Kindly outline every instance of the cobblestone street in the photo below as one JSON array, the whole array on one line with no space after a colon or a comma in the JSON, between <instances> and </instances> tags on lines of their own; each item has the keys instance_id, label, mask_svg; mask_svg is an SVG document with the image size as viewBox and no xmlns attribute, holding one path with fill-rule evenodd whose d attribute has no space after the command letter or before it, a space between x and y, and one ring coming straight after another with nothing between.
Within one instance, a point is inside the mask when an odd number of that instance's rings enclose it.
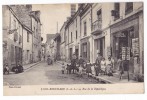
<instances>
[{"instance_id":1,"label":"cobblestone street","mask_svg":"<svg viewBox=\"0 0 147 100\"><path fill-rule=\"evenodd\" d=\"M4 84L9 83L7 84L14 85L45 85L50 84L57 85L61 84L59 85L68 84L95 84L97 83L96 80L92 79L93 78L88 78L86 75L82 77L77 76L79 75L73 74L63 74L61 73L61 69L60 65L56 63L52 65L47 65L47 63L43 62L42 62L38 64L29 69L26 70L22 73L18 74L14 74L4 75Z\"/></svg>"}]
</instances>

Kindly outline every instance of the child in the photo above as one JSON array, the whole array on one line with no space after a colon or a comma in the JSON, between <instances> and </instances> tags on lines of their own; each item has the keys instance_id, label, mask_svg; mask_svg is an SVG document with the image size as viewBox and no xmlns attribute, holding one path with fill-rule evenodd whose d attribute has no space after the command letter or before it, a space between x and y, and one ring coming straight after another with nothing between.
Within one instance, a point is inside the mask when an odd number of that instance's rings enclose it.
<instances>
[{"instance_id":1,"label":"child","mask_svg":"<svg viewBox=\"0 0 147 100\"><path fill-rule=\"evenodd\" d=\"M103 56L101 63L101 68L102 74L103 72L105 76L106 72L106 65L105 58Z\"/></svg>"},{"instance_id":2,"label":"child","mask_svg":"<svg viewBox=\"0 0 147 100\"><path fill-rule=\"evenodd\" d=\"M89 61L88 61L86 65L86 72L88 75L89 78L89 73L92 73L91 69L91 65Z\"/></svg>"},{"instance_id":3,"label":"child","mask_svg":"<svg viewBox=\"0 0 147 100\"><path fill-rule=\"evenodd\" d=\"M9 68L7 63L4 68L3 74L4 73L5 74L9 74Z\"/></svg>"},{"instance_id":4,"label":"child","mask_svg":"<svg viewBox=\"0 0 147 100\"><path fill-rule=\"evenodd\" d=\"M83 71L84 63L82 67L82 65L79 66L79 76L82 76Z\"/></svg>"},{"instance_id":5,"label":"child","mask_svg":"<svg viewBox=\"0 0 147 100\"><path fill-rule=\"evenodd\" d=\"M111 58L110 56L106 62L106 72L108 76L113 76L113 73L112 75L113 71L112 68L113 64L111 60Z\"/></svg>"},{"instance_id":6,"label":"child","mask_svg":"<svg viewBox=\"0 0 147 100\"><path fill-rule=\"evenodd\" d=\"M94 64L92 64L91 67L91 71L92 75L96 76L94 75L96 75L95 70Z\"/></svg>"},{"instance_id":7,"label":"child","mask_svg":"<svg viewBox=\"0 0 147 100\"><path fill-rule=\"evenodd\" d=\"M64 74L65 70L65 66L63 61L62 66L62 74Z\"/></svg>"}]
</instances>

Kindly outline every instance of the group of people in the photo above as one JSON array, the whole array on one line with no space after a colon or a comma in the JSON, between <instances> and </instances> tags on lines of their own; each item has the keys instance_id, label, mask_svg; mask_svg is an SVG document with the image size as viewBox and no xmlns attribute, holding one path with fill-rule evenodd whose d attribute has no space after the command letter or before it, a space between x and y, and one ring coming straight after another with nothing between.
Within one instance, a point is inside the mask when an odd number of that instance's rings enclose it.
<instances>
[{"instance_id":1,"label":"group of people","mask_svg":"<svg viewBox=\"0 0 147 100\"><path fill-rule=\"evenodd\" d=\"M78 60L74 54L73 57L71 60L70 66L68 63L66 68L66 66L63 61L62 66L62 72L64 75L65 70L68 70L70 74L72 70L73 73L75 73L75 70L81 77L84 71L85 72L88 74L89 77L89 73L94 74L96 76L100 75L101 74L107 75L109 76L113 76L113 60L112 62L111 57L108 57L108 60L104 60L106 59L100 55L100 52L99 54L98 52L97 57L95 61L95 63L91 64L90 61L85 61L82 57L81 55L79 59Z\"/></svg>"},{"instance_id":2,"label":"group of people","mask_svg":"<svg viewBox=\"0 0 147 100\"><path fill-rule=\"evenodd\" d=\"M15 74L22 73L24 71L23 67L19 61L17 65L12 67L11 71L17 73ZM8 64L6 64L4 65L3 74L9 74L10 70L8 66Z\"/></svg>"}]
</instances>

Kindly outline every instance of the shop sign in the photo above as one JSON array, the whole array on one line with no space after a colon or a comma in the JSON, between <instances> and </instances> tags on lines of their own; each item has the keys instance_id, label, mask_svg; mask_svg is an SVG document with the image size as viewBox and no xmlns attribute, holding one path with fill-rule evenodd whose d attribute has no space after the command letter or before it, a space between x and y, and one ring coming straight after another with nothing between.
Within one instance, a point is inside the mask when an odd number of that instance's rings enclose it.
<instances>
[{"instance_id":1,"label":"shop sign","mask_svg":"<svg viewBox=\"0 0 147 100\"><path fill-rule=\"evenodd\" d=\"M139 39L138 38L134 38L133 40L132 38L132 47L133 55L135 56L139 56Z\"/></svg>"},{"instance_id":2,"label":"shop sign","mask_svg":"<svg viewBox=\"0 0 147 100\"><path fill-rule=\"evenodd\" d=\"M130 60L130 47L122 47L122 60Z\"/></svg>"},{"instance_id":3,"label":"shop sign","mask_svg":"<svg viewBox=\"0 0 147 100\"><path fill-rule=\"evenodd\" d=\"M125 60L126 56L126 47L122 47L122 60Z\"/></svg>"},{"instance_id":4,"label":"shop sign","mask_svg":"<svg viewBox=\"0 0 147 100\"><path fill-rule=\"evenodd\" d=\"M123 33L119 33L114 36L118 37L125 37L127 36Z\"/></svg>"},{"instance_id":5,"label":"shop sign","mask_svg":"<svg viewBox=\"0 0 147 100\"><path fill-rule=\"evenodd\" d=\"M127 54L126 55L126 60L130 60L130 47L125 48L127 49L127 53L126 51Z\"/></svg>"}]
</instances>

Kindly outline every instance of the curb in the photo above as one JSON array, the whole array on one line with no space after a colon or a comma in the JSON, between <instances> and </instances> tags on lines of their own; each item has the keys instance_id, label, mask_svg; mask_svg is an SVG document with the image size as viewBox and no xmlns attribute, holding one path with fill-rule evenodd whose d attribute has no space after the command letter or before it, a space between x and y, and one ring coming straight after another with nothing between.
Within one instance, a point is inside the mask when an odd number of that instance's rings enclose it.
<instances>
[{"instance_id":1,"label":"curb","mask_svg":"<svg viewBox=\"0 0 147 100\"><path fill-rule=\"evenodd\" d=\"M29 68L27 68L23 70L27 70L40 63L41 61L38 62L33 64L28 67Z\"/></svg>"}]
</instances>

